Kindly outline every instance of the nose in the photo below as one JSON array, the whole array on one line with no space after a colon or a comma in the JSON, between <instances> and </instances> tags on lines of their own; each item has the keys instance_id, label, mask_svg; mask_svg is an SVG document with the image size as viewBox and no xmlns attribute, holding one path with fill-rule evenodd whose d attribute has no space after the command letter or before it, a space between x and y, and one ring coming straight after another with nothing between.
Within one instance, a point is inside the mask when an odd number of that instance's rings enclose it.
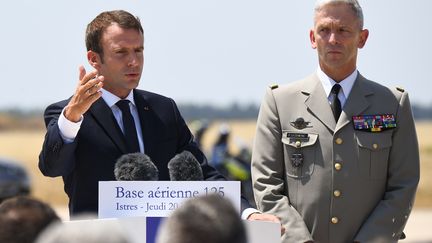
<instances>
[{"instance_id":1,"label":"nose","mask_svg":"<svg viewBox=\"0 0 432 243\"><path fill-rule=\"evenodd\" d=\"M339 44L338 43L337 33L336 33L332 31L330 34L329 39L329 43L333 45Z\"/></svg>"},{"instance_id":2,"label":"nose","mask_svg":"<svg viewBox=\"0 0 432 243\"><path fill-rule=\"evenodd\" d=\"M138 65L139 63L139 58L137 54L138 53L132 52L129 56L128 65L129 67L133 67Z\"/></svg>"}]
</instances>

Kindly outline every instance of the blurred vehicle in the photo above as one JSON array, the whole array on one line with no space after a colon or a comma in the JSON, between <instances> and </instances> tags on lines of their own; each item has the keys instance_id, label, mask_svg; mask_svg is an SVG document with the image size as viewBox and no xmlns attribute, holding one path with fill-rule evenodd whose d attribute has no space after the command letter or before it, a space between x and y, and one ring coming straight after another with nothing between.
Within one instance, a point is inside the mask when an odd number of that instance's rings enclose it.
<instances>
[{"instance_id":1,"label":"blurred vehicle","mask_svg":"<svg viewBox=\"0 0 432 243\"><path fill-rule=\"evenodd\" d=\"M219 128L219 134L216 142L213 146L212 151L210 162L217 170L229 180L241 181L241 189L242 195L248 199L251 204L251 206L255 207L254 200L251 177L251 167L250 163L251 159L251 150L240 140L237 141L239 145L240 150L237 155L232 154L229 150L228 142L231 134L231 130L228 124L222 123Z\"/></svg>"},{"instance_id":2,"label":"blurred vehicle","mask_svg":"<svg viewBox=\"0 0 432 243\"><path fill-rule=\"evenodd\" d=\"M0 158L0 202L5 199L19 195L28 195L30 192L30 179L24 167L18 163L12 160L4 158Z\"/></svg>"}]
</instances>

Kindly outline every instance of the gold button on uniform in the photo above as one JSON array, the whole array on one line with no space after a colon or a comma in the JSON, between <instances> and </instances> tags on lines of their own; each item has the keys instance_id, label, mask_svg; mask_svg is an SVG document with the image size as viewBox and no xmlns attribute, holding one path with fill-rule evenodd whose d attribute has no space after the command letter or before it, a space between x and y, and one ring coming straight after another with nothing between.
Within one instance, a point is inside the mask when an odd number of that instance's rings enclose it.
<instances>
[{"instance_id":1,"label":"gold button on uniform","mask_svg":"<svg viewBox=\"0 0 432 243\"><path fill-rule=\"evenodd\" d=\"M340 220L336 217L332 217L331 220L331 221L333 224L337 224L339 221Z\"/></svg>"},{"instance_id":2,"label":"gold button on uniform","mask_svg":"<svg viewBox=\"0 0 432 243\"><path fill-rule=\"evenodd\" d=\"M333 193L335 197L339 197L341 195L341 191L337 190L336 189Z\"/></svg>"},{"instance_id":3,"label":"gold button on uniform","mask_svg":"<svg viewBox=\"0 0 432 243\"><path fill-rule=\"evenodd\" d=\"M378 144L375 143L372 145L374 149L377 149L378 148Z\"/></svg>"},{"instance_id":4,"label":"gold button on uniform","mask_svg":"<svg viewBox=\"0 0 432 243\"><path fill-rule=\"evenodd\" d=\"M340 163L335 163L334 166L337 171L341 170L342 166Z\"/></svg>"},{"instance_id":5,"label":"gold button on uniform","mask_svg":"<svg viewBox=\"0 0 432 243\"><path fill-rule=\"evenodd\" d=\"M337 142L335 143L339 145L343 143L343 142L342 138L338 138L334 141Z\"/></svg>"}]
</instances>

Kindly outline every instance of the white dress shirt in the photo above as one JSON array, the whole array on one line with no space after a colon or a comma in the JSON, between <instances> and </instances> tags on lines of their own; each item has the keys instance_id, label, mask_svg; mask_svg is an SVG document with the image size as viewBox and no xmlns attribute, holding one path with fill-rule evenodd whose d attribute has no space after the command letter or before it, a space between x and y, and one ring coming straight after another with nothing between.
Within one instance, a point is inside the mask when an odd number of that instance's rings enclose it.
<instances>
[{"instance_id":1,"label":"white dress shirt","mask_svg":"<svg viewBox=\"0 0 432 243\"><path fill-rule=\"evenodd\" d=\"M350 93L356 79L358 75L357 69L355 69L353 73L352 73L346 78L340 82L339 83L340 87L341 85L341 89L339 92L338 97L341 103L341 107L343 108ZM326 94L328 98L329 103L334 99L333 95L331 94L331 90L334 84L338 83L329 77L318 67L317 74L322 84Z\"/></svg>"}]
</instances>

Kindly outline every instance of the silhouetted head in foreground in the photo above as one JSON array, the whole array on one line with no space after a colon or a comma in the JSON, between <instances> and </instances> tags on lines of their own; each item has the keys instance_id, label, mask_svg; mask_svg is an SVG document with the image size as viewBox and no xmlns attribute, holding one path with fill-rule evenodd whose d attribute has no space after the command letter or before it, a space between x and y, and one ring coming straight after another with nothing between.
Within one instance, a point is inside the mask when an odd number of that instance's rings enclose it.
<instances>
[{"instance_id":1,"label":"silhouetted head in foreground","mask_svg":"<svg viewBox=\"0 0 432 243\"><path fill-rule=\"evenodd\" d=\"M47 204L36 199L25 196L20 196L12 198L6 200L0 204L0 242L15 243L33 243L36 238L39 234L42 231L50 224L55 221L60 221L60 219L53 209Z\"/></svg>"},{"instance_id":2,"label":"silhouetted head in foreground","mask_svg":"<svg viewBox=\"0 0 432 243\"><path fill-rule=\"evenodd\" d=\"M168 218L163 222L158 234L156 243L170 243L174 242L179 243L247 243L246 231L238 212L234 208L230 201L215 194L207 196L190 199L183 204Z\"/></svg>"}]
</instances>

